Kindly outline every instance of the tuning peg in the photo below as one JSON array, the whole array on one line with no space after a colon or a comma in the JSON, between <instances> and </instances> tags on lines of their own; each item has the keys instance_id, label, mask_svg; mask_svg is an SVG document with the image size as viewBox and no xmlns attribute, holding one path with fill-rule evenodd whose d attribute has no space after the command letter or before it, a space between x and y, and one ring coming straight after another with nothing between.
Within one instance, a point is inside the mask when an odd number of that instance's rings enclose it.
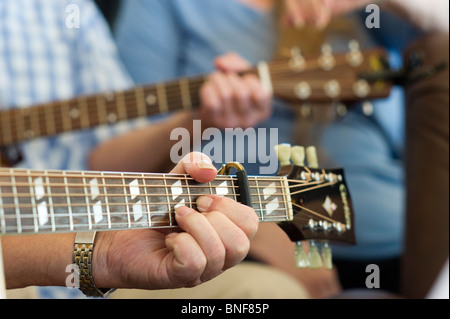
<instances>
[{"instance_id":1,"label":"tuning peg","mask_svg":"<svg viewBox=\"0 0 450 319\"><path fill-rule=\"evenodd\" d=\"M319 168L318 159L316 147L312 146L310 146L306 148L306 156L308 164L308 167L313 168Z\"/></svg>"},{"instance_id":2,"label":"tuning peg","mask_svg":"<svg viewBox=\"0 0 450 319\"><path fill-rule=\"evenodd\" d=\"M301 49L298 47L294 46L291 50L291 58L289 62L289 65L291 69L297 72L299 72L305 69L306 64L305 59L302 54Z\"/></svg>"},{"instance_id":3,"label":"tuning peg","mask_svg":"<svg viewBox=\"0 0 450 319\"><path fill-rule=\"evenodd\" d=\"M308 257L309 268L316 269L314 268L319 268L323 267L323 264L321 256L320 256L318 248L315 242L314 241L310 241L310 243Z\"/></svg>"},{"instance_id":4,"label":"tuning peg","mask_svg":"<svg viewBox=\"0 0 450 319\"><path fill-rule=\"evenodd\" d=\"M321 48L322 54L318 61L323 70L328 71L334 68L335 64L336 64L335 59L332 53L332 49L330 45L328 44L323 44Z\"/></svg>"},{"instance_id":5,"label":"tuning peg","mask_svg":"<svg viewBox=\"0 0 450 319\"><path fill-rule=\"evenodd\" d=\"M305 81L301 81L296 85L294 89L294 93L299 99L304 101L309 99L312 93L312 91L311 87L309 83Z\"/></svg>"},{"instance_id":6,"label":"tuning peg","mask_svg":"<svg viewBox=\"0 0 450 319\"><path fill-rule=\"evenodd\" d=\"M322 256L324 267L327 269L332 269L333 265L332 264L332 253L331 248L328 242L326 241L325 241L322 246Z\"/></svg>"},{"instance_id":7,"label":"tuning peg","mask_svg":"<svg viewBox=\"0 0 450 319\"><path fill-rule=\"evenodd\" d=\"M364 98L366 97L370 94L371 88L371 87L367 80L363 79L360 79L353 84L353 92L356 96L360 98Z\"/></svg>"},{"instance_id":8,"label":"tuning peg","mask_svg":"<svg viewBox=\"0 0 450 319\"><path fill-rule=\"evenodd\" d=\"M289 144L280 144L274 147L277 154L280 164L281 167L290 165L291 153L291 145Z\"/></svg>"},{"instance_id":9,"label":"tuning peg","mask_svg":"<svg viewBox=\"0 0 450 319\"><path fill-rule=\"evenodd\" d=\"M350 66L356 67L362 64L364 60L364 57L360 49L360 45L358 41L352 39L349 43L349 52L346 57L348 62Z\"/></svg>"},{"instance_id":10,"label":"tuning peg","mask_svg":"<svg viewBox=\"0 0 450 319\"><path fill-rule=\"evenodd\" d=\"M370 101L365 101L362 106L362 110L364 114L365 115L369 117L373 115L374 110L373 105Z\"/></svg>"},{"instance_id":11,"label":"tuning peg","mask_svg":"<svg viewBox=\"0 0 450 319\"><path fill-rule=\"evenodd\" d=\"M305 164L305 148L301 146L294 146L292 147L291 148L291 158L293 163L298 166L304 166Z\"/></svg>"},{"instance_id":12,"label":"tuning peg","mask_svg":"<svg viewBox=\"0 0 450 319\"><path fill-rule=\"evenodd\" d=\"M326 96L332 99L335 99L339 97L342 91L342 89L341 85L337 80L333 79L331 80L326 82L323 87L324 92Z\"/></svg>"},{"instance_id":13,"label":"tuning peg","mask_svg":"<svg viewBox=\"0 0 450 319\"><path fill-rule=\"evenodd\" d=\"M304 248L302 242L297 242L295 245L295 264L297 268L307 268L309 264L308 259L308 257Z\"/></svg>"}]
</instances>

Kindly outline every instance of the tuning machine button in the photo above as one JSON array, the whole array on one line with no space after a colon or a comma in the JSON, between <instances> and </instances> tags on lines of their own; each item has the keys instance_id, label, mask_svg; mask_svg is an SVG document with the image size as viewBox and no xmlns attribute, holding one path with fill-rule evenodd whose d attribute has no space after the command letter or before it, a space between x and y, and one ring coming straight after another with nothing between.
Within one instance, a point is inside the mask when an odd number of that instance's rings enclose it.
<instances>
[{"instance_id":1,"label":"tuning machine button","mask_svg":"<svg viewBox=\"0 0 450 319\"><path fill-rule=\"evenodd\" d=\"M304 248L303 243L299 241L295 245L295 264L297 268L306 268L309 266L308 257Z\"/></svg>"},{"instance_id":2,"label":"tuning machine button","mask_svg":"<svg viewBox=\"0 0 450 319\"><path fill-rule=\"evenodd\" d=\"M322 259L319 253L319 250L315 242L316 241L310 241L310 245L308 250L308 256L309 268L315 269L323 267L323 264Z\"/></svg>"},{"instance_id":3,"label":"tuning machine button","mask_svg":"<svg viewBox=\"0 0 450 319\"><path fill-rule=\"evenodd\" d=\"M323 70L328 71L332 70L335 67L336 63L335 59L332 53L332 49L330 45L328 44L323 44L321 48L322 54L318 61Z\"/></svg>"},{"instance_id":4,"label":"tuning machine button","mask_svg":"<svg viewBox=\"0 0 450 319\"><path fill-rule=\"evenodd\" d=\"M326 241L324 241L322 245L322 252L321 250L322 256L323 264L326 269L331 269L333 268L332 257L332 251L330 246L328 242Z\"/></svg>"},{"instance_id":5,"label":"tuning machine button","mask_svg":"<svg viewBox=\"0 0 450 319\"><path fill-rule=\"evenodd\" d=\"M304 70L306 67L306 63L305 59L302 54L301 49L298 47L294 46L291 50L291 58L289 61L289 66L292 70L296 72L300 72Z\"/></svg>"},{"instance_id":6,"label":"tuning machine button","mask_svg":"<svg viewBox=\"0 0 450 319\"><path fill-rule=\"evenodd\" d=\"M304 101L309 99L311 97L312 93L312 89L309 83L305 81L300 81L294 88L294 92L295 96Z\"/></svg>"},{"instance_id":7,"label":"tuning machine button","mask_svg":"<svg viewBox=\"0 0 450 319\"><path fill-rule=\"evenodd\" d=\"M347 61L349 65L353 67L357 67L361 65L364 61L364 57L360 49L360 45L358 41L352 39L349 43L349 52L346 56Z\"/></svg>"}]
</instances>

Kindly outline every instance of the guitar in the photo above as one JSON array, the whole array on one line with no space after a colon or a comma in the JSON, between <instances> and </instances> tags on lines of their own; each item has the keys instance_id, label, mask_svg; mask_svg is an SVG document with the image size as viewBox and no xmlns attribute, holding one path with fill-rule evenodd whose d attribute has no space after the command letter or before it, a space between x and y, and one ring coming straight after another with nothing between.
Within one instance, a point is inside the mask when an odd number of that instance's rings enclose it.
<instances>
[{"instance_id":1,"label":"guitar","mask_svg":"<svg viewBox=\"0 0 450 319\"><path fill-rule=\"evenodd\" d=\"M347 187L343 169L334 169L328 170L304 166L305 158L305 148L281 145L278 151L281 162L280 176L246 176L240 168L234 165L225 166L214 181L200 185L187 175L171 174L123 173L106 172L10 169L0 167L0 235L16 235L120 230L177 227L174 215L175 208L182 204L196 209L195 201L200 195L213 194L229 197L237 201L253 207L261 222L277 222L293 242L313 240L310 251L302 262L313 268L322 267L319 252L311 248L317 248L315 241L324 240L324 265L331 268L331 255L327 241L334 241L351 244L355 243L352 202ZM239 169L235 176L226 175L232 167ZM314 157L308 148L308 162L315 163Z\"/></svg>"},{"instance_id":2,"label":"guitar","mask_svg":"<svg viewBox=\"0 0 450 319\"><path fill-rule=\"evenodd\" d=\"M200 105L199 91L208 76L200 75L147 86L140 86L121 92L108 92L96 95L78 97L64 101L58 101L27 108L12 109L0 112L0 165L11 167L21 160L20 154L15 147L19 143L42 137L50 136L71 131L88 129L101 125L114 124L120 121L183 110L192 110ZM392 84L388 81L370 81L360 78L360 74L368 74L388 68L386 54L382 49L373 49L361 52L353 45L348 53L333 55L329 49L324 49L319 57L303 57L298 50L293 50L292 55L289 59L276 60L269 63L260 63L258 67L247 72L257 75L265 86L273 91L274 95L280 99L298 104L306 103L325 104L336 102L349 103L359 100L385 97L389 95Z\"/></svg>"}]
</instances>

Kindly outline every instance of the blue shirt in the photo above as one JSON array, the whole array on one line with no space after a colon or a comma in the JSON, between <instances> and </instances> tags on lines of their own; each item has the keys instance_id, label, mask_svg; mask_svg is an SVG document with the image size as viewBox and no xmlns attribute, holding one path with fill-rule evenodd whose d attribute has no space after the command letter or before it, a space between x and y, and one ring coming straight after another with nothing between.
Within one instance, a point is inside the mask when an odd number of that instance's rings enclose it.
<instances>
[{"instance_id":1,"label":"blue shirt","mask_svg":"<svg viewBox=\"0 0 450 319\"><path fill-rule=\"evenodd\" d=\"M350 111L348 115L327 127L320 141L321 146L331 160L331 165L344 167L355 213L355 228L357 245L349 247L334 246L334 254L341 258L357 260L368 260L400 257L403 251L405 206L404 165L403 160L405 118L403 88L394 86L389 98L373 101L373 115L369 117L358 111ZM364 27L365 15L354 15L362 47L383 46L389 51L391 67L402 68L402 53L406 45L419 35L419 32L410 25L387 12L382 12L380 28L370 30Z\"/></svg>"},{"instance_id":2,"label":"blue shirt","mask_svg":"<svg viewBox=\"0 0 450 319\"><path fill-rule=\"evenodd\" d=\"M210 73L214 70L214 59L218 56L232 51L237 53L254 65L261 60L270 61L276 48L277 38L276 23L273 12L262 12L234 0L221 1L199 0L191 1L179 0L125 1L121 13L118 17L116 35L119 52L133 79L138 83L147 83L165 81L176 77ZM279 142L271 142L270 128L278 128L278 141L291 144L295 113L276 102L274 109L274 113L270 120L258 126L258 129L265 129L265 134L258 134L258 139L264 146L257 149L274 155L274 162L278 161L271 148ZM243 164L250 175L264 174L264 169L268 164L255 162L245 149ZM224 156L217 164L227 161Z\"/></svg>"},{"instance_id":3,"label":"blue shirt","mask_svg":"<svg viewBox=\"0 0 450 319\"><path fill-rule=\"evenodd\" d=\"M119 60L115 46L106 23L91 0L28 1L24 0L0 0L0 110L15 108L24 108L40 103L71 98L78 95L114 90L120 90L131 86L132 82ZM98 143L116 132L116 128L105 127L89 131L63 134L52 138L42 138L20 145L24 158L20 166L28 168L45 169L87 169L86 159L90 150ZM40 298L78 298L83 296L78 289L58 288L40 288ZM70 28L75 25L79 16L79 28ZM80 12L78 17L72 14L77 14L76 9Z\"/></svg>"}]
</instances>

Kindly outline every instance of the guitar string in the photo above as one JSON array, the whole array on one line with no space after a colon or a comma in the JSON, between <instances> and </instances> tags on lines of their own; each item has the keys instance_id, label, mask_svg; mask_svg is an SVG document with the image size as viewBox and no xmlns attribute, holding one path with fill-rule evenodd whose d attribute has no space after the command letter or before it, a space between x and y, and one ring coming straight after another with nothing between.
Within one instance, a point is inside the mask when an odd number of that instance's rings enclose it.
<instances>
[{"instance_id":1,"label":"guitar string","mask_svg":"<svg viewBox=\"0 0 450 319\"><path fill-rule=\"evenodd\" d=\"M51 206L55 208L82 207L86 207L96 204L91 202L76 203L72 203L73 197L74 196L61 194L63 198L69 198L71 203L55 203ZM142 205L154 206L169 205L176 205L180 204L180 201L171 201L153 202L149 202L148 199L149 195L140 195L135 198L143 199L147 200ZM4 204L2 205L2 209L6 209L17 208L21 209L30 208L36 208L40 204ZM102 203L98 206L110 207L108 206L115 206L126 207L131 206L135 204L135 202L129 203L127 199L126 201L122 202L114 202ZM192 194L190 195L184 195L178 196L178 198L182 197L189 198L189 201L184 202L192 207L195 203L191 201L192 197L198 196L202 196L203 194ZM265 201L260 200L256 200L254 205L270 204L272 201L267 200ZM310 188L310 190L327 187L333 184L331 182L326 184ZM153 196L160 197L166 197L168 194L152 194ZM227 196L231 198L233 197L236 198L241 195L237 194L231 194ZM277 202L284 204L291 203L291 201L282 200ZM270 196L282 196L286 194L282 193L278 195L272 194ZM128 197L128 195L122 195L116 197L123 198ZM87 201L87 195L85 196L79 196ZM105 194L105 198L113 198L110 196ZM253 196L259 197L260 194L253 194ZM93 201L100 199L98 195ZM5 194L2 194L2 198L6 198ZM53 194L48 197L52 197L57 194ZM308 189L303 190L308 192Z\"/></svg>"},{"instance_id":2,"label":"guitar string","mask_svg":"<svg viewBox=\"0 0 450 319\"><path fill-rule=\"evenodd\" d=\"M57 213L53 211L52 216L53 219L67 217L72 219L73 222L74 219L92 218L93 213L79 213L75 212L67 213ZM341 223L340 221L333 219L302 205L286 201L281 203L286 204L291 204L316 216L333 223ZM106 215L109 218L114 218L129 219L132 213L127 210L129 209L123 209L127 212L112 212L109 210L105 212L102 211L102 216ZM174 212L165 210L153 211L151 209L148 211L141 211L142 216L149 215L150 219L160 217L160 215L167 215L174 214ZM281 215L271 214L271 216L263 216L263 212L266 212L266 209L254 208L255 213L260 213L259 219L278 219L282 216L283 220L287 220L287 215L284 213ZM21 220L32 219L33 221L38 218L37 213L27 214L23 213L19 215ZM9 220L17 220L16 213L12 214L6 214L1 218L6 222ZM168 203L155 204L153 203L142 204L151 208L151 206L166 206ZM84 204L85 205L70 205L71 208L78 207L85 207L88 205ZM181 204L179 203L170 203L170 205ZM191 205L192 209L192 203L186 203L188 204L183 206ZM280 208L285 210L287 206ZM54 209L59 207L53 205ZM107 205L103 205L101 206L110 207ZM255 203L259 205L263 203ZM119 206L126 206L123 204ZM70 207L68 206L61 206L64 207ZM36 206L32 206L31 208Z\"/></svg>"},{"instance_id":3,"label":"guitar string","mask_svg":"<svg viewBox=\"0 0 450 319\"><path fill-rule=\"evenodd\" d=\"M81 114L75 119L70 120L73 125L75 121L83 122L81 118L86 117L92 120L94 117L91 115L95 115L96 122L109 123L108 119L108 115L120 113L116 102L113 106L116 112L112 113L105 112L105 119L101 121L98 108L98 97L84 97L87 99L93 99L89 101L83 101L83 97L65 102L71 104L76 103L76 106L69 107L69 111L75 108L79 110ZM125 107L127 115L125 119L118 119L118 121L140 117L139 116L140 111L136 104L139 99L136 91L125 93L124 99L123 103L135 105L133 108ZM169 89L167 92L167 101L169 105L169 111L173 111L183 108L177 107L171 110L171 105L175 104L177 105L183 103L182 98L183 94L180 88L172 88L176 93L172 94ZM31 115L35 115L38 119L39 127L42 127L42 123L47 124L47 116L48 110L44 109L37 109L33 111L28 111L31 113L24 116L29 116L28 122L33 122ZM61 112L53 112L55 131L65 131L64 123L61 119L65 117L70 117L70 115L65 115ZM307 80L308 83L312 89L319 89L323 90L324 81L316 80ZM154 106L154 110L148 110L149 105L146 102L146 115L150 115L160 113L161 107L157 105ZM292 84L280 82L273 82L273 88L293 88ZM81 103L85 103L87 108L87 114L81 110ZM197 89L191 89L190 96L196 96ZM11 126L11 132L17 134L17 126ZM111 108L112 107L107 105L112 102L108 101L105 101L105 109ZM17 110L18 113L27 112L22 110ZM176 100L176 103L172 103L168 100ZM345 84L348 82L344 80L340 84ZM53 105L49 103L49 108L53 107ZM82 123L79 123L80 128L82 128ZM62 126L58 126L58 123L62 123ZM350 84L355 81L349 80ZM300 83L301 79L295 82ZM61 102L56 105L64 103L64 102ZM133 103L129 103L131 99ZM27 129L23 129L23 131L27 131ZM352 86L346 86L350 88Z\"/></svg>"}]
</instances>

